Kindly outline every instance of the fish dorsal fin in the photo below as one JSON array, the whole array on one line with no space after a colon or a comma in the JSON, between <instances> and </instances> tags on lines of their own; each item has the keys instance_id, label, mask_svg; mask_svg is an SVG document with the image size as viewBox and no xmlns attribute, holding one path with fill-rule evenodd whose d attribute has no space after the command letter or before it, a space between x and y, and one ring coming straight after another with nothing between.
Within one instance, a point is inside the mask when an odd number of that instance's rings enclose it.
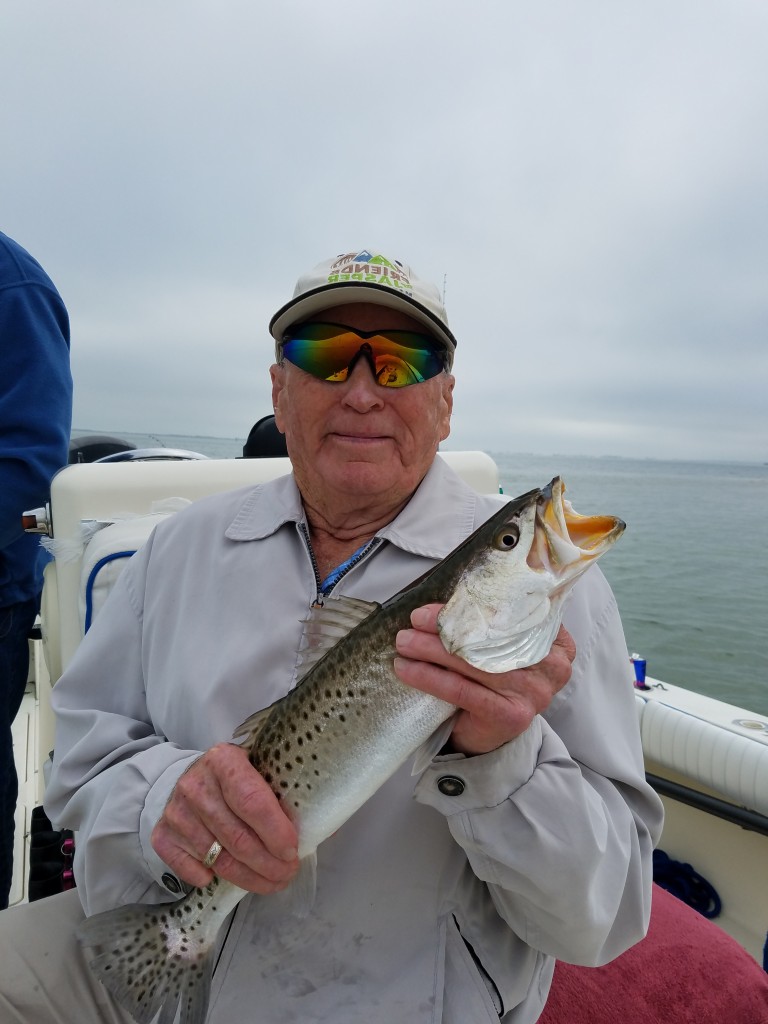
<instances>
[{"instance_id":1,"label":"fish dorsal fin","mask_svg":"<svg viewBox=\"0 0 768 1024\"><path fill-rule=\"evenodd\" d=\"M377 603L343 596L327 599L324 605L313 607L305 622L298 659L298 680L302 679L309 671L335 644L381 606ZM233 735L247 750L252 747L276 703L285 698L279 700L248 717L235 731Z\"/></svg>"},{"instance_id":2,"label":"fish dorsal fin","mask_svg":"<svg viewBox=\"0 0 768 1024\"><path fill-rule=\"evenodd\" d=\"M377 603L349 597L342 596L327 599L322 606L313 607L305 622L301 645L299 650L298 669L299 678L303 678L308 672L334 645L381 606Z\"/></svg>"},{"instance_id":3,"label":"fish dorsal fin","mask_svg":"<svg viewBox=\"0 0 768 1024\"><path fill-rule=\"evenodd\" d=\"M274 705L273 704L256 712L247 718L233 733L233 738L241 741L241 745L247 749L251 749L262 728Z\"/></svg>"}]
</instances>

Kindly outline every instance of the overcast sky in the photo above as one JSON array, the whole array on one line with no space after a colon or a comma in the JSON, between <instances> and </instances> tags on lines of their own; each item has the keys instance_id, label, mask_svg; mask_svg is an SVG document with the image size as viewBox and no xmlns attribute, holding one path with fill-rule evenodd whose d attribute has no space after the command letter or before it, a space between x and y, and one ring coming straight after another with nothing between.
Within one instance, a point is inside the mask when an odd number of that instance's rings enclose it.
<instances>
[{"instance_id":1,"label":"overcast sky","mask_svg":"<svg viewBox=\"0 0 768 1024\"><path fill-rule=\"evenodd\" d=\"M238 0L10 0L0 8L0 227L32 252L52 275L71 312L76 428L241 437L271 407L267 369L273 352L266 325L302 271L330 255L368 247L402 260L444 288L451 325L459 340L453 433L447 447L522 452L766 461L768 452L768 9L766 0L502 0L341 3Z\"/></svg>"}]
</instances>

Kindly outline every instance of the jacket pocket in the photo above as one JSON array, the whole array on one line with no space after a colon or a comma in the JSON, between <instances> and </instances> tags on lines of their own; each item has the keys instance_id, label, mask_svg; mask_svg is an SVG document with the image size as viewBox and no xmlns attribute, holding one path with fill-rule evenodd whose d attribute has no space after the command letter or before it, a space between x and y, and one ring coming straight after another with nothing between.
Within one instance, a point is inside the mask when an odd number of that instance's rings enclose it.
<instances>
[{"instance_id":1,"label":"jacket pocket","mask_svg":"<svg viewBox=\"0 0 768 1024\"><path fill-rule=\"evenodd\" d=\"M485 970L472 949L462 936L454 916L450 914L446 918L444 994L442 1024L467 1024L468 1020L475 1024L498 1024L503 1010L498 989L490 975Z\"/></svg>"}]
</instances>

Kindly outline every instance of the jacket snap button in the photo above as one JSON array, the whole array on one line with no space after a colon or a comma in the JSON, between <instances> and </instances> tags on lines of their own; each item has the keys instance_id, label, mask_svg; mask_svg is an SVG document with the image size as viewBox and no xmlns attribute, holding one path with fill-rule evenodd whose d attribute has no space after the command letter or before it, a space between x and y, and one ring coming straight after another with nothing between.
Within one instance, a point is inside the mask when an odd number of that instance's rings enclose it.
<instances>
[{"instance_id":1,"label":"jacket snap button","mask_svg":"<svg viewBox=\"0 0 768 1024\"><path fill-rule=\"evenodd\" d=\"M443 776L438 780L437 785L440 792L447 796L459 796L464 792L465 786L464 782L459 778L451 776Z\"/></svg>"},{"instance_id":2,"label":"jacket snap button","mask_svg":"<svg viewBox=\"0 0 768 1024\"><path fill-rule=\"evenodd\" d=\"M162 882L168 890L174 893L178 893L182 891L182 887L181 884L177 878L171 874L166 872L162 875L161 880Z\"/></svg>"}]
</instances>

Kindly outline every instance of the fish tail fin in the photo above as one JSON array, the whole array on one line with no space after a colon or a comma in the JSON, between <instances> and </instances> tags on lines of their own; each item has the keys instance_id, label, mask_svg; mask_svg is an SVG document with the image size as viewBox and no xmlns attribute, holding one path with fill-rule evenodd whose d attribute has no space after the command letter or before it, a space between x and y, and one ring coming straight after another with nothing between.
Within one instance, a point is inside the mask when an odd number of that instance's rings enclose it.
<instances>
[{"instance_id":1,"label":"fish tail fin","mask_svg":"<svg viewBox=\"0 0 768 1024\"><path fill-rule=\"evenodd\" d=\"M160 1011L157 1024L173 1024L179 1003L182 1009L178 1024L204 1024L208 1009L213 961L213 940L198 928L190 927L189 899L185 897L175 903L164 905L135 904L104 912L83 921L76 931L80 944L89 951L86 955L91 969L119 1004L132 1015L138 1024L151 1024Z\"/></svg>"}]
</instances>

